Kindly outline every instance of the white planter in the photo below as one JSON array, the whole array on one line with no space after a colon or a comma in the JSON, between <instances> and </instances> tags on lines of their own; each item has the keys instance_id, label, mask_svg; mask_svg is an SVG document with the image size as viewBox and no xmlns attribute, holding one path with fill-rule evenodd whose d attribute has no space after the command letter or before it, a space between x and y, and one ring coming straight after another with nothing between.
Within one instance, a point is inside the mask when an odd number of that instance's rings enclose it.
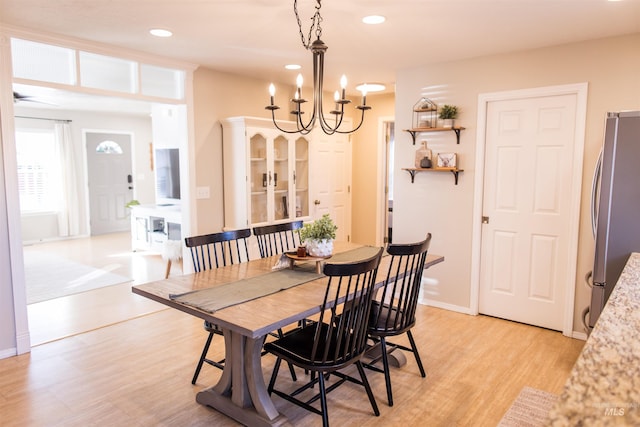
<instances>
[{"instance_id":1,"label":"white planter","mask_svg":"<svg viewBox=\"0 0 640 427\"><path fill-rule=\"evenodd\" d=\"M310 256L319 257L327 257L332 255L333 251L333 239L324 239L320 240L307 240L305 241L307 252Z\"/></svg>"},{"instance_id":2,"label":"white planter","mask_svg":"<svg viewBox=\"0 0 640 427\"><path fill-rule=\"evenodd\" d=\"M452 128L453 126L454 120L452 119L443 119L443 128Z\"/></svg>"}]
</instances>

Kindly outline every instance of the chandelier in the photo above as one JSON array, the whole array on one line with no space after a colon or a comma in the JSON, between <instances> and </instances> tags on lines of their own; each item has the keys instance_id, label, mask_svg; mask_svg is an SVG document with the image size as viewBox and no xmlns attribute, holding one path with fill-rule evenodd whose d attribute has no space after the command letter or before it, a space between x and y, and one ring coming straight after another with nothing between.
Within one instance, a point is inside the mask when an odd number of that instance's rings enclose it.
<instances>
[{"instance_id":1,"label":"chandelier","mask_svg":"<svg viewBox=\"0 0 640 427\"><path fill-rule=\"evenodd\" d=\"M344 106L350 103L345 94L347 82L346 76L343 75L340 81L341 87L341 92L336 91L334 95L335 108L328 113L334 117L327 119L323 113L323 87L324 57L327 47L320 38L322 34L321 24L322 20L320 12L321 0L317 0L316 10L313 16L308 38L305 38L297 8L297 0L294 0L294 9L303 46L313 53L313 108L311 116L308 121L304 123L302 105L308 101L302 98L302 87L303 79L301 73L297 77L296 84L297 88L293 99L289 100L294 104L294 110L290 113L295 116L296 130L290 130L282 129L277 123L275 117L275 110L281 108L274 104L275 88L272 82L269 87L270 99L270 104L264 108L271 111L273 123L280 131L288 133L300 133L305 135L312 131L317 121L325 134L330 135L337 133L346 134L354 132L360 128L363 122L365 111L372 108L366 105L366 90L362 89L362 104L356 107L361 113L360 123L354 128L347 131L339 129L343 121L344 115ZM311 42L311 37L315 30L316 41Z\"/></svg>"}]
</instances>

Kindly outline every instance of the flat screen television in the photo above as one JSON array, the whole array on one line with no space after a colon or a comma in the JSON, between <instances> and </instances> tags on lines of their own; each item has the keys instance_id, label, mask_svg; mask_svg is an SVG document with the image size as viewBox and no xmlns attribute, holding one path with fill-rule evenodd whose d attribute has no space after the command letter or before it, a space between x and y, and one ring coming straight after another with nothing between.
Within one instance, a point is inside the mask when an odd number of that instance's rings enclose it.
<instances>
[{"instance_id":1,"label":"flat screen television","mask_svg":"<svg viewBox=\"0 0 640 427\"><path fill-rule=\"evenodd\" d=\"M163 205L178 204L180 201L180 177L179 148L163 148L155 150L156 187L156 204Z\"/></svg>"}]
</instances>

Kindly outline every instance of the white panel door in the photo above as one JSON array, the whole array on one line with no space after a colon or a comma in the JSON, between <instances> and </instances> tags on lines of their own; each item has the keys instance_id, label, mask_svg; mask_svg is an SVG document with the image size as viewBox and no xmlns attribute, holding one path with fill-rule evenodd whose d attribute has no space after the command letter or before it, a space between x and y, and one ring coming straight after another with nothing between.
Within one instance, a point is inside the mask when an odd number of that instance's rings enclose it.
<instances>
[{"instance_id":1,"label":"white panel door","mask_svg":"<svg viewBox=\"0 0 640 427\"><path fill-rule=\"evenodd\" d=\"M479 309L481 313L556 330L562 330L566 280L569 261L570 202L576 110L576 95L565 95L490 102L487 107L487 118L481 259Z\"/></svg>"},{"instance_id":2,"label":"white panel door","mask_svg":"<svg viewBox=\"0 0 640 427\"><path fill-rule=\"evenodd\" d=\"M313 181L314 192L312 210L313 217L318 218L327 212L337 225L336 241L349 241L351 232L351 196L350 192L351 180L351 147L348 136L335 134L331 137L319 132L313 136L314 154L312 158L314 174Z\"/></svg>"},{"instance_id":3,"label":"white panel door","mask_svg":"<svg viewBox=\"0 0 640 427\"><path fill-rule=\"evenodd\" d=\"M91 235L96 235L130 230L130 221L125 205L133 198L132 171L131 142L131 135L126 134L100 133L87 132L85 136L86 144L90 210L90 225Z\"/></svg>"}]
</instances>

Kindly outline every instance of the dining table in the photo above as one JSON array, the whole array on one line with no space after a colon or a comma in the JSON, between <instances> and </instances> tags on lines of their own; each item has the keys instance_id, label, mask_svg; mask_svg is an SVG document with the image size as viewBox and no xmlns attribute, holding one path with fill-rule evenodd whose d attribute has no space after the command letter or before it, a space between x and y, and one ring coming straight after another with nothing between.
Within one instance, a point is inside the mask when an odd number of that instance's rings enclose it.
<instances>
[{"instance_id":1,"label":"dining table","mask_svg":"<svg viewBox=\"0 0 640 427\"><path fill-rule=\"evenodd\" d=\"M294 268L281 268L285 258L278 255L189 274L174 276L161 280L133 286L132 292L217 325L223 332L225 347L225 362L223 371L216 385L198 392L196 398L198 403L214 408L244 425L259 426L290 426L289 422L277 409L268 392L264 379L261 361L262 347L268 334L318 314L327 284L327 277L317 271L315 259L307 265L296 260ZM344 242L334 242L334 255L325 262L348 262L372 256L380 248ZM383 286L390 256L383 256L380 263L376 286ZM424 269L444 261L444 256L428 254Z\"/></svg>"}]
</instances>

